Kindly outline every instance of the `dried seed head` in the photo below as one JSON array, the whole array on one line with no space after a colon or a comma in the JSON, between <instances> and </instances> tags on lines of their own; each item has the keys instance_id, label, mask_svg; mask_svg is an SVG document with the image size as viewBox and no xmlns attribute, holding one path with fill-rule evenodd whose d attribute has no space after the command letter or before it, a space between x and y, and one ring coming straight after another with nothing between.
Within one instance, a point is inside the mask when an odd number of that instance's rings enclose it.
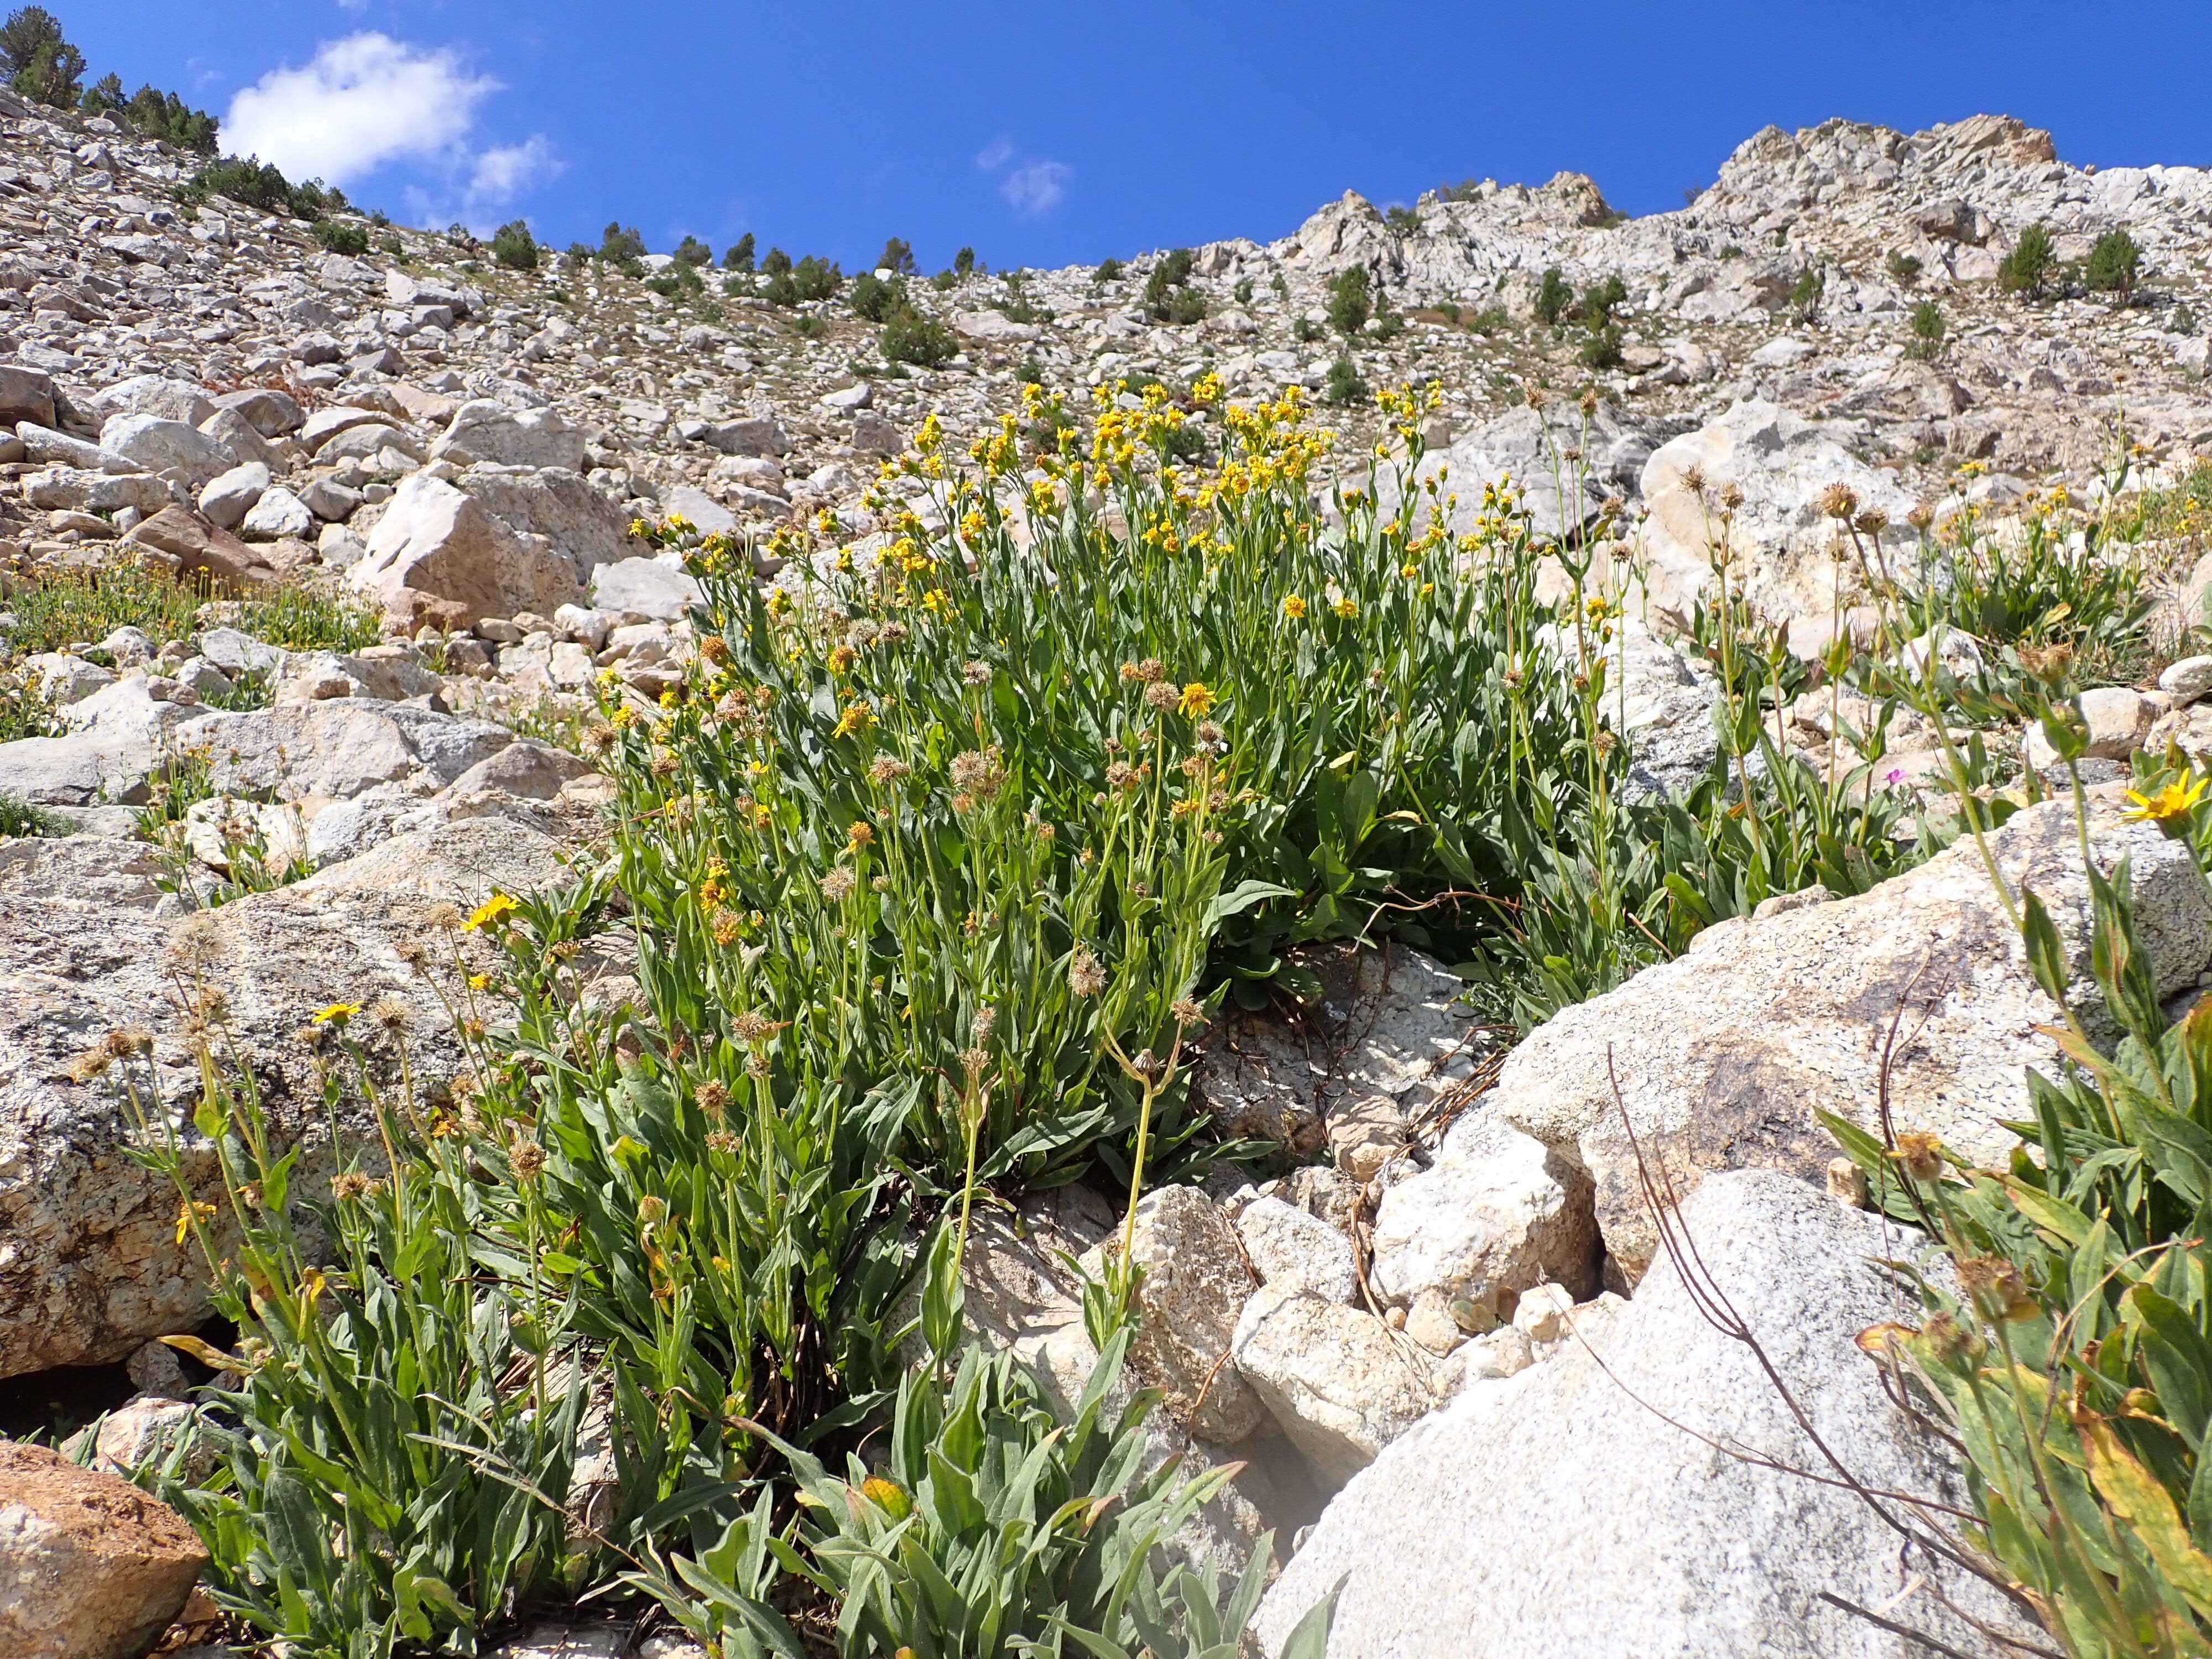
<instances>
[{"instance_id":1,"label":"dried seed head","mask_svg":"<svg viewBox=\"0 0 2212 1659\"><path fill-rule=\"evenodd\" d=\"M150 1034L142 1030L125 1027L111 1031L105 1040L104 1046L109 1054L118 1059L150 1051L153 1046L153 1039Z\"/></svg>"},{"instance_id":2,"label":"dried seed head","mask_svg":"<svg viewBox=\"0 0 2212 1659\"><path fill-rule=\"evenodd\" d=\"M1907 514L1907 523L1917 531L1925 532L1933 522L1934 514L1933 509L1928 503L1917 503Z\"/></svg>"},{"instance_id":3,"label":"dried seed head","mask_svg":"<svg viewBox=\"0 0 2212 1659\"><path fill-rule=\"evenodd\" d=\"M1171 1013L1178 1025L1187 1028L1204 1023L1204 1014L1200 1005L1190 997L1177 999L1171 1007Z\"/></svg>"},{"instance_id":4,"label":"dried seed head","mask_svg":"<svg viewBox=\"0 0 2212 1659\"><path fill-rule=\"evenodd\" d=\"M763 1015L755 1011L748 1010L737 1014L732 1024L732 1033L742 1042L753 1044L773 1034L776 1028L775 1024Z\"/></svg>"},{"instance_id":5,"label":"dried seed head","mask_svg":"<svg viewBox=\"0 0 2212 1659\"><path fill-rule=\"evenodd\" d=\"M710 1150L726 1155L734 1155L741 1143L737 1134L726 1128L710 1132L706 1138L706 1143Z\"/></svg>"},{"instance_id":6,"label":"dried seed head","mask_svg":"<svg viewBox=\"0 0 2212 1659\"><path fill-rule=\"evenodd\" d=\"M726 1085L718 1079L709 1079L700 1083L696 1089L696 1098L702 1111L711 1119L717 1122L720 1121L726 1111L729 1091Z\"/></svg>"},{"instance_id":7,"label":"dried seed head","mask_svg":"<svg viewBox=\"0 0 2212 1659\"><path fill-rule=\"evenodd\" d=\"M1886 511L1877 508L1869 508L1859 513L1854 521L1855 527L1863 535L1877 536L1887 526L1888 520Z\"/></svg>"},{"instance_id":8,"label":"dried seed head","mask_svg":"<svg viewBox=\"0 0 2212 1659\"><path fill-rule=\"evenodd\" d=\"M104 1045L94 1048L79 1056L70 1066L69 1074L73 1080L81 1084L88 1084L104 1074L113 1063L114 1058Z\"/></svg>"},{"instance_id":9,"label":"dried seed head","mask_svg":"<svg viewBox=\"0 0 2212 1659\"><path fill-rule=\"evenodd\" d=\"M993 672L989 665L980 660L970 660L963 665L962 672L963 679L968 685L979 687L988 684L993 677Z\"/></svg>"},{"instance_id":10,"label":"dried seed head","mask_svg":"<svg viewBox=\"0 0 2212 1659\"><path fill-rule=\"evenodd\" d=\"M1898 1134L1894 1158L1911 1178L1920 1181L1933 1181L1940 1176L1943 1168L1939 1136L1923 1131L1907 1131Z\"/></svg>"},{"instance_id":11,"label":"dried seed head","mask_svg":"<svg viewBox=\"0 0 2212 1659\"><path fill-rule=\"evenodd\" d=\"M971 1034L975 1041L979 1043L988 1041L995 1028L997 1012L995 1006L987 1005L977 1012L971 1021Z\"/></svg>"},{"instance_id":12,"label":"dried seed head","mask_svg":"<svg viewBox=\"0 0 2212 1659\"><path fill-rule=\"evenodd\" d=\"M2033 1317L2039 1310L2016 1265L2002 1258L1985 1255L1967 1257L1956 1262L1956 1270L1960 1284L1987 1313L2010 1322Z\"/></svg>"},{"instance_id":13,"label":"dried seed head","mask_svg":"<svg viewBox=\"0 0 2212 1659\"><path fill-rule=\"evenodd\" d=\"M459 928L463 924L465 918L458 905L449 902L441 902L431 906L425 911L422 919L424 926L449 931Z\"/></svg>"},{"instance_id":14,"label":"dried seed head","mask_svg":"<svg viewBox=\"0 0 2212 1659\"><path fill-rule=\"evenodd\" d=\"M729 660L732 653L726 641L720 635L708 635L699 640L697 647L700 655L709 663L719 665Z\"/></svg>"},{"instance_id":15,"label":"dried seed head","mask_svg":"<svg viewBox=\"0 0 2212 1659\"><path fill-rule=\"evenodd\" d=\"M1740 484L1732 480L1722 486L1718 498L1724 510L1732 513L1741 507L1746 499L1745 493Z\"/></svg>"},{"instance_id":16,"label":"dried seed head","mask_svg":"<svg viewBox=\"0 0 2212 1659\"><path fill-rule=\"evenodd\" d=\"M1139 1076L1149 1082L1156 1080L1165 1073L1165 1065L1149 1047L1140 1050L1130 1063L1131 1069Z\"/></svg>"},{"instance_id":17,"label":"dried seed head","mask_svg":"<svg viewBox=\"0 0 2212 1659\"><path fill-rule=\"evenodd\" d=\"M1097 994L1105 986L1106 975L1097 957L1088 951L1078 951L1072 963L1069 973L1070 989L1076 997L1085 998Z\"/></svg>"},{"instance_id":18,"label":"dried seed head","mask_svg":"<svg viewBox=\"0 0 2212 1659\"><path fill-rule=\"evenodd\" d=\"M1835 483L1825 487L1818 499L1819 508L1825 516L1842 521L1850 520L1858 511L1858 499L1855 492L1841 483Z\"/></svg>"},{"instance_id":19,"label":"dried seed head","mask_svg":"<svg viewBox=\"0 0 2212 1659\"><path fill-rule=\"evenodd\" d=\"M356 1171L349 1170L339 1174L332 1180L331 1189L334 1197L343 1202L364 1197L374 1189L374 1184L368 1177Z\"/></svg>"},{"instance_id":20,"label":"dried seed head","mask_svg":"<svg viewBox=\"0 0 2212 1659\"><path fill-rule=\"evenodd\" d=\"M1157 711L1172 710L1178 705L1180 696L1178 690L1171 684L1163 683L1148 685L1144 696L1144 701L1146 707Z\"/></svg>"},{"instance_id":21,"label":"dried seed head","mask_svg":"<svg viewBox=\"0 0 2212 1659\"><path fill-rule=\"evenodd\" d=\"M172 937L169 950L177 962L190 969L207 967L223 955L222 927L211 912L199 911L188 917Z\"/></svg>"},{"instance_id":22,"label":"dried seed head","mask_svg":"<svg viewBox=\"0 0 2212 1659\"><path fill-rule=\"evenodd\" d=\"M869 775L872 781L879 784L888 784L900 781L910 775L911 769L908 764L884 755L875 760L870 767Z\"/></svg>"},{"instance_id":23,"label":"dried seed head","mask_svg":"<svg viewBox=\"0 0 2212 1659\"><path fill-rule=\"evenodd\" d=\"M666 1218L668 1208L665 1200L655 1194L647 1194L641 1197L638 1202L638 1213L641 1222L648 1226L657 1224Z\"/></svg>"},{"instance_id":24,"label":"dried seed head","mask_svg":"<svg viewBox=\"0 0 2212 1659\"><path fill-rule=\"evenodd\" d=\"M949 768L951 779L957 791L985 801L994 798L1006 776L995 745L987 750L965 750L955 756Z\"/></svg>"},{"instance_id":25,"label":"dried seed head","mask_svg":"<svg viewBox=\"0 0 2212 1659\"><path fill-rule=\"evenodd\" d=\"M962 1054L962 1062L964 1070L971 1079L979 1076L989 1065L989 1054L981 1047L971 1047Z\"/></svg>"},{"instance_id":26,"label":"dried seed head","mask_svg":"<svg viewBox=\"0 0 2212 1659\"><path fill-rule=\"evenodd\" d=\"M852 891L855 884L855 878L851 870L841 866L831 870L823 875L819 884L823 896L833 902L842 902Z\"/></svg>"},{"instance_id":27,"label":"dried seed head","mask_svg":"<svg viewBox=\"0 0 2212 1659\"><path fill-rule=\"evenodd\" d=\"M518 1140L511 1150L510 1159L517 1177L526 1182L534 1180L544 1169L546 1160L546 1154L542 1146L534 1139L526 1138Z\"/></svg>"},{"instance_id":28,"label":"dried seed head","mask_svg":"<svg viewBox=\"0 0 2212 1659\"><path fill-rule=\"evenodd\" d=\"M410 934L399 940L394 947L396 955L402 963L420 972L427 963L428 953L427 947L419 937Z\"/></svg>"},{"instance_id":29,"label":"dried seed head","mask_svg":"<svg viewBox=\"0 0 2212 1659\"><path fill-rule=\"evenodd\" d=\"M387 995L379 999L368 1011L373 1019L388 1031L401 1032L406 1030L411 1018L412 1011L404 1000L395 996Z\"/></svg>"},{"instance_id":30,"label":"dried seed head","mask_svg":"<svg viewBox=\"0 0 2212 1659\"><path fill-rule=\"evenodd\" d=\"M1693 495L1701 500L1705 496L1707 482L1701 467L1692 465L1684 470L1680 476L1680 484Z\"/></svg>"}]
</instances>

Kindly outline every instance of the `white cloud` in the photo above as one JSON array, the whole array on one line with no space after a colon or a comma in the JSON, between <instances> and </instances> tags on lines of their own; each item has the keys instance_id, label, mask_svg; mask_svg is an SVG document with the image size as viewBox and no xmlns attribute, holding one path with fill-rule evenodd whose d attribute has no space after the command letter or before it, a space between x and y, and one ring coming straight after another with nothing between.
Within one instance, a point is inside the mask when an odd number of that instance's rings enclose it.
<instances>
[{"instance_id":1,"label":"white cloud","mask_svg":"<svg viewBox=\"0 0 2212 1659\"><path fill-rule=\"evenodd\" d=\"M1009 174L1001 185L1001 193L1018 214L1035 218L1048 213L1063 201L1073 170L1066 164L1054 161L1030 161Z\"/></svg>"},{"instance_id":2,"label":"white cloud","mask_svg":"<svg viewBox=\"0 0 2212 1659\"><path fill-rule=\"evenodd\" d=\"M343 10L357 13L367 9L371 0L337 0L337 3Z\"/></svg>"},{"instance_id":3,"label":"white cloud","mask_svg":"<svg viewBox=\"0 0 2212 1659\"><path fill-rule=\"evenodd\" d=\"M978 168L986 171L994 171L1006 163L1014 155L1014 146L1009 139L1000 136L987 145L975 157L975 164Z\"/></svg>"},{"instance_id":4,"label":"white cloud","mask_svg":"<svg viewBox=\"0 0 2212 1659\"><path fill-rule=\"evenodd\" d=\"M466 189L471 208L496 208L537 185L557 177L565 168L544 136L534 134L523 143L495 147L481 153L475 161Z\"/></svg>"},{"instance_id":5,"label":"white cloud","mask_svg":"<svg viewBox=\"0 0 2212 1659\"><path fill-rule=\"evenodd\" d=\"M372 30L324 43L307 67L276 69L236 95L222 123L225 146L235 154L257 155L295 179L319 178L337 185L352 182L392 160L451 160L472 125L476 107L500 85L489 77L469 75L450 51L424 50Z\"/></svg>"}]
</instances>

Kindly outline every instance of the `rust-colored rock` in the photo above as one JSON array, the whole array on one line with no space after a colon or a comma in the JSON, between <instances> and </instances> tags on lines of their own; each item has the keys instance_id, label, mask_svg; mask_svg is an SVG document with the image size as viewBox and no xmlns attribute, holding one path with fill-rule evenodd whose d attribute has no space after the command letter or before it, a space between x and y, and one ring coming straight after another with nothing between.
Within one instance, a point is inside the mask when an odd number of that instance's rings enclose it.
<instances>
[{"instance_id":1,"label":"rust-colored rock","mask_svg":"<svg viewBox=\"0 0 2212 1659\"><path fill-rule=\"evenodd\" d=\"M179 576L206 574L216 584L234 588L265 584L276 576L262 550L254 548L186 507L173 504L149 517L131 532L126 539L178 558Z\"/></svg>"},{"instance_id":2,"label":"rust-colored rock","mask_svg":"<svg viewBox=\"0 0 2212 1659\"><path fill-rule=\"evenodd\" d=\"M78 1467L46 1447L0 1441L0 1651L12 1659L142 1659L173 1622L210 1559L198 1536L175 1511L124 1479Z\"/></svg>"}]
</instances>

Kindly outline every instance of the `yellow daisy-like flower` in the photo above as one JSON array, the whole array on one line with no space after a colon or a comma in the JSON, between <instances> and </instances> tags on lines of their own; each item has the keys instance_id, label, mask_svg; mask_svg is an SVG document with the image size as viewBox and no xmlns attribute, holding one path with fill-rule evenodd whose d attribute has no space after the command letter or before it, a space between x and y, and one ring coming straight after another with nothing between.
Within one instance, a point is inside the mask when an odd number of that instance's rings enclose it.
<instances>
[{"instance_id":1,"label":"yellow daisy-like flower","mask_svg":"<svg viewBox=\"0 0 2212 1659\"><path fill-rule=\"evenodd\" d=\"M185 1202L180 1208L175 1232L176 1243L183 1244L196 1221L204 1222L213 1218L217 1207L211 1202Z\"/></svg>"},{"instance_id":2,"label":"yellow daisy-like flower","mask_svg":"<svg viewBox=\"0 0 2212 1659\"><path fill-rule=\"evenodd\" d=\"M471 988L479 990L487 988L490 983L490 975L487 973L479 973L468 975L467 983Z\"/></svg>"},{"instance_id":3,"label":"yellow daisy-like flower","mask_svg":"<svg viewBox=\"0 0 2212 1659\"><path fill-rule=\"evenodd\" d=\"M1308 612L1308 603L1303 596L1294 594L1287 596L1283 599L1281 607L1284 616L1294 619L1304 619Z\"/></svg>"},{"instance_id":4,"label":"yellow daisy-like flower","mask_svg":"<svg viewBox=\"0 0 2212 1659\"><path fill-rule=\"evenodd\" d=\"M344 1028L350 1018L360 1012L362 1005L356 1003L334 1003L317 1011L312 1017L312 1023L317 1026L333 1025L341 1030Z\"/></svg>"},{"instance_id":5,"label":"yellow daisy-like flower","mask_svg":"<svg viewBox=\"0 0 2212 1659\"><path fill-rule=\"evenodd\" d=\"M1358 610L1357 603L1346 595L1339 599L1333 606L1335 614L1341 618L1349 619L1358 617Z\"/></svg>"},{"instance_id":6,"label":"yellow daisy-like flower","mask_svg":"<svg viewBox=\"0 0 2212 1659\"><path fill-rule=\"evenodd\" d=\"M503 892L495 892L473 911L466 925L468 931L478 931L496 923L502 918L517 908L516 900Z\"/></svg>"},{"instance_id":7,"label":"yellow daisy-like flower","mask_svg":"<svg viewBox=\"0 0 2212 1659\"><path fill-rule=\"evenodd\" d=\"M2201 778L2185 786L2179 782L2167 783L2153 795L2146 795L2131 789L2126 793L2134 809L2123 815L2130 821L2153 822L2162 824L2187 814L2199 803L2212 779Z\"/></svg>"},{"instance_id":8,"label":"yellow daisy-like flower","mask_svg":"<svg viewBox=\"0 0 2212 1659\"><path fill-rule=\"evenodd\" d=\"M1218 699L1212 690L1203 683L1193 682L1183 686L1177 705L1178 712L1188 718L1200 718L1213 707Z\"/></svg>"}]
</instances>

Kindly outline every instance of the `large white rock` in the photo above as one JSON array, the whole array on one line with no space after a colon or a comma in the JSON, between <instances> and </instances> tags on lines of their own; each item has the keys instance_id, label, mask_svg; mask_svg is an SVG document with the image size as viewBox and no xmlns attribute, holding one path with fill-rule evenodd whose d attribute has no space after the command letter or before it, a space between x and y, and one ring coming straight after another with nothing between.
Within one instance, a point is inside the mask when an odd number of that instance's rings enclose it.
<instances>
[{"instance_id":1,"label":"large white rock","mask_svg":"<svg viewBox=\"0 0 2212 1659\"><path fill-rule=\"evenodd\" d=\"M270 468L258 461L248 461L214 478L201 490L198 499L200 512L212 523L227 531L237 530L247 514L271 485Z\"/></svg>"},{"instance_id":2,"label":"large white rock","mask_svg":"<svg viewBox=\"0 0 2212 1659\"><path fill-rule=\"evenodd\" d=\"M1598 1289L1600 1246L1589 1176L1567 1158L1504 1121L1493 1111L1477 1109L1449 1131L1431 1168L1387 1189L1375 1221L1370 1275L1377 1295L1397 1305L1409 1306L1425 1291L1435 1291L1446 1302L1463 1297L1505 1317L1515 1295L1549 1280L1564 1285L1583 1297Z\"/></svg>"},{"instance_id":3,"label":"large white rock","mask_svg":"<svg viewBox=\"0 0 2212 1659\"><path fill-rule=\"evenodd\" d=\"M1746 1463L1708 1443L1718 1440L1824 1476L1829 1473L1747 1350L1708 1324L1668 1265L1589 1336L1603 1366L1572 1336L1552 1359L1506 1377L1471 1382L1452 1402L1396 1441L1337 1496L1263 1602L1255 1629L1271 1656L1306 1609L1345 1578L1330 1646L1332 1659L1520 1659L1535 1653L1619 1659L1916 1659L1928 1650L1818 1601L1826 1589L1976 1655L1994 1651L1911 1580L1923 1572L1973 1614L2017 1635L2031 1634L1991 1590L1919 1558L1901 1568L1898 1536L1848 1490ZM1855 1349L1856 1333L1881 1320L1915 1318L1914 1304L1867 1260L1907 1254L1911 1235L1772 1171L1716 1176L1687 1200L1681 1218L1712 1276L1765 1347L1823 1439L1869 1486L1964 1507L1965 1494L1939 1443L1889 1404L1873 1361Z\"/></svg>"},{"instance_id":4,"label":"large white rock","mask_svg":"<svg viewBox=\"0 0 2212 1659\"><path fill-rule=\"evenodd\" d=\"M1436 1404L1429 1357L1370 1314L1287 1285L1270 1284L1254 1292L1237 1319L1233 1339L1235 1364L1325 1486L1334 1486L1348 1480Z\"/></svg>"},{"instance_id":5,"label":"large white rock","mask_svg":"<svg viewBox=\"0 0 2212 1659\"><path fill-rule=\"evenodd\" d=\"M1128 1353L1141 1379L1164 1391L1164 1407L1181 1425L1208 1440L1231 1445L1251 1433L1264 1420L1264 1408L1227 1358L1238 1314L1254 1285L1233 1228L1206 1194L1193 1187L1170 1185L1146 1195L1138 1204L1131 1245L1132 1258L1140 1267L1139 1318Z\"/></svg>"},{"instance_id":6,"label":"large white rock","mask_svg":"<svg viewBox=\"0 0 2212 1659\"><path fill-rule=\"evenodd\" d=\"M417 473L403 482L369 537L366 553L345 574L349 587L381 605L389 617L410 622L428 612L457 625L526 611L544 616L580 597L574 564L542 538L514 531L472 496L427 473Z\"/></svg>"},{"instance_id":7,"label":"large white rock","mask_svg":"<svg viewBox=\"0 0 2212 1659\"><path fill-rule=\"evenodd\" d=\"M240 535L259 540L302 538L314 532L315 515L295 493L283 486L273 485L263 491L237 526Z\"/></svg>"},{"instance_id":8,"label":"large white rock","mask_svg":"<svg viewBox=\"0 0 2212 1659\"><path fill-rule=\"evenodd\" d=\"M432 446L433 459L449 459L459 464L493 462L504 465L561 468L580 473L586 469L586 446L583 433L550 408L514 410L494 400L483 399L465 404L455 412L446 433Z\"/></svg>"},{"instance_id":9,"label":"large white rock","mask_svg":"<svg viewBox=\"0 0 2212 1659\"><path fill-rule=\"evenodd\" d=\"M1305 1291L1334 1302L1352 1304L1358 1291L1357 1262L1351 1242L1345 1233L1317 1216L1271 1194L1253 1200L1238 1215L1235 1224L1246 1256L1263 1285Z\"/></svg>"},{"instance_id":10,"label":"large white rock","mask_svg":"<svg viewBox=\"0 0 2212 1659\"><path fill-rule=\"evenodd\" d=\"M189 918L158 914L157 867L143 843L81 836L0 842L0 1376L119 1359L154 1336L191 1330L205 1316L206 1286L196 1250L174 1238L179 1196L171 1182L131 1161L119 1073L82 1080L76 1064L114 1030L143 1029L153 1037L152 1053L129 1062L148 1106L181 1127L192 1176L207 1198L215 1182L213 1152L189 1124L199 1083L174 976L184 969L171 948L189 936L193 974L225 997L230 1018L225 1039L261 1080L275 1124L321 1147L325 1119L313 1052L296 1036L309 1013L335 1000L371 1003L388 994L408 1006L410 1057L416 1079L452 1077L463 1065L447 1000L401 957L402 945L425 938L425 907L444 901L467 911L495 889L528 894L565 878L556 841L510 818L487 816L402 836L288 887L246 896ZM374 1044L372 1073L396 1087L400 1060L390 1045ZM295 1183L307 1195L328 1159L308 1158ZM368 1127L342 1115L341 1130Z\"/></svg>"},{"instance_id":11,"label":"large white rock","mask_svg":"<svg viewBox=\"0 0 2212 1659\"><path fill-rule=\"evenodd\" d=\"M46 1447L0 1441L0 1650L14 1659L141 1659L173 1620L210 1559L198 1536L176 1511L118 1476L78 1467Z\"/></svg>"},{"instance_id":12,"label":"large white rock","mask_svg":"<svg viewBox=\"0 0 2212 1659\"><path fill-rule=\"evenodd\" d=\"M1699 935L1680 958L1645 969L1613 991L1561 1012L1508 1057L1486 1109L1589 1171L1606 1248L1632 1279L1655 1250L1623 1109L1644 1151L1686 1189L1711 1170L1747 1166L1782 1169L1818 1182L1838 1149L1814 1114L1817 1107L1875 1129L1884 1048L1895 1024L1888 1096L1896 1128L1928 1130L1982 1166L2003 1170L2015 1140L2003 1123L2033 1115L2024 1079L2030 1066L2052 1071L2059 1053L2046 1031L2058 1012L2029 977L2022 945L1970 840L1861 896L1719 924ZM2140 942L2162 997L2193 984L2212 957L2212 901L2186 850L2148 824L2121 823L2113 800L2093 802L2091 838L2100 868L2130 859ZM2070 801L2024 810L1987 839L2014 890L2024 879L2047 905L2078 974L2087 973L2087 902Z\"/></svg>"},{"instance_id":13,"label":"large white rock","mask_svg":"<svg viewBox=\"0 0 2212 1659\"><path fill-rule=\"evenodd\" d=\"M1854 492L1861 510L1880 510L1889 519L1881 540L1908 549L1916 536L1905 520L1916 502L1888 474L1853 458L1834 429L1760 401L1738 403L1709 424L1657 448L1642 469L1641 489L1649 513L1643 531L1645 591L1650 601L1688 616L1696 599L1713 581L1714 550L1723 545L1736 562L1749 601L1774 622L1831 608L1832 566L1828 556L1837 526L1821 515L1820 497L1830 485L1841 483ZM1723 526L1718 492L1733 483L1745 496L1730 526ZM1708 486L1703 500L1685 482L1694 468Z\"/></svg>"},{"instance_id":14,"label":"large white rock","mask_svg":"<svg viewBox=\"0 0 2212 1659\"><path fill-rule=\"evenodd\" d=\"M686 572L651 557L635 556L599 566L590 575L591 604L596 610L652 621L673 622L682 618L703 599L697 581Z\"/></svg>"},{"instance_id":15,"label":"large white rock","mask_svg":"<svg viewBox=\"0 0 2212 1659\"><path fill-rule=\"evenodd\" d=\"M220 441L185 422L148 414L131 414L111 417L101 428L100 448L125 457L149 471L179 473L196 489L236 465L238 458Z\"/></svg>"}]
</instances>

